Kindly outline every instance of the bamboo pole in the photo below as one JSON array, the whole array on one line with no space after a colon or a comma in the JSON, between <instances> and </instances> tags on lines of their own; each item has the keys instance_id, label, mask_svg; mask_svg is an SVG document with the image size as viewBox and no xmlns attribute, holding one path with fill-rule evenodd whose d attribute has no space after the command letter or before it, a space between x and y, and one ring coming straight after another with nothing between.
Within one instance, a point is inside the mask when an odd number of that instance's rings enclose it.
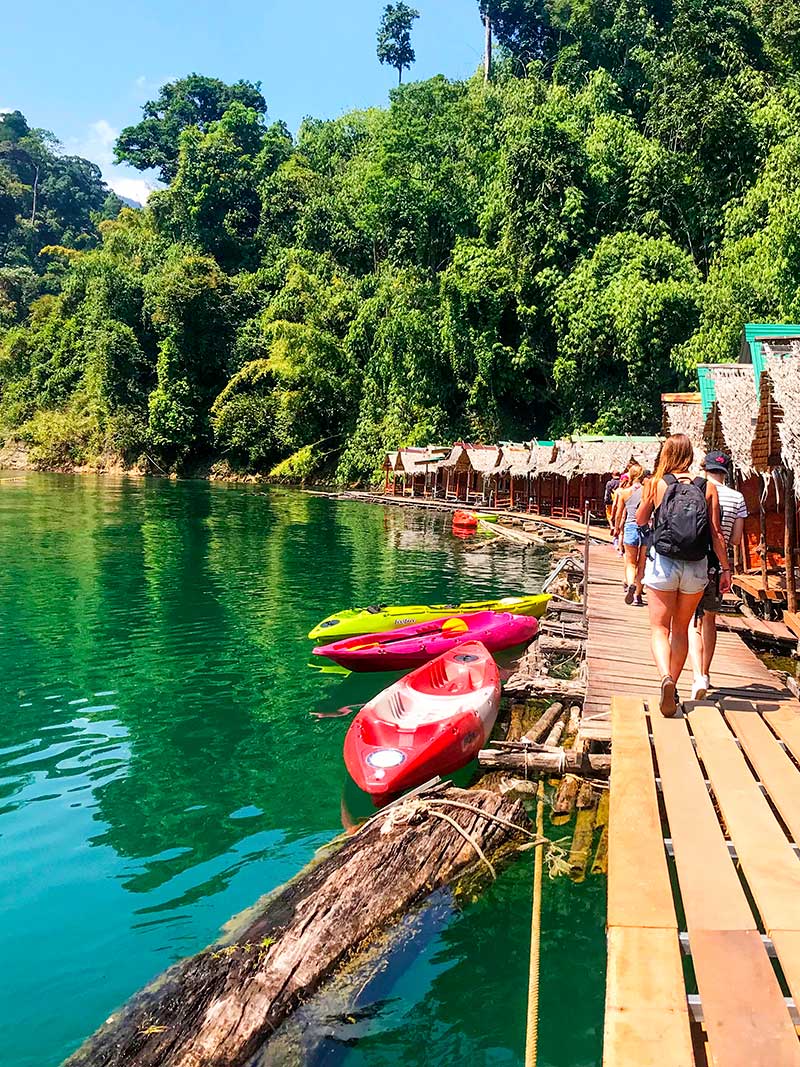
<instances>
[{"instance_id":1,"label":"bamboo pole","mask_svg":"<svg viewBox=\"0 0 800 1067\"><path fill-rule=\"evenodd\" d=\"M537 843L535 850L534 877L531 928L531 946L529 974L525 1067L536 1067L538 1056L538 1034L541 937L541 913L544 846L544 782L540 779L538 787L536 827Z\"/></svg>"},{"instance_id":2,"label":"bamboo pole","mask_svg":"<svg viewBox=\"0 0 800 1067\"><path fill-rule=\"evenodd\" d=\"M788 611L793 614L797 612L797 595L795 569L795 560L797 551L796 504L795 483L793 471L787 468L785 472L785 490L784 494L785 512L785 552L787 603Z\"/></svg>"}]
</instances>

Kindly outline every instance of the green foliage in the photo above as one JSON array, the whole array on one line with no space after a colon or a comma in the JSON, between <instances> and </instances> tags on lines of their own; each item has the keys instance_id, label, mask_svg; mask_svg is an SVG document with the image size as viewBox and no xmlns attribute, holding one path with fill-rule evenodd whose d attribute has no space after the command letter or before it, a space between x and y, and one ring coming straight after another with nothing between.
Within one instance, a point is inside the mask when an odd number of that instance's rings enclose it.
<instances>
[{"instance_id":1,"label":"green foliage","mask_svg":"<svg viewBox=\"0 0 800 1067\"><path fill-rule=\"evenodd\" d=\"M117 161L127 162L140 169L157 169L163 182L170 182L177 174L181 136L186 130L196 129L202 132L221 119L231 105L237 103L263 116L266 112L266 103L260 91L260 84L241 80L229 86L220 80L192 73L186 77L164 85L156 99L145 104L143 108L143 118L137 125L123 128L116 146Z\"/></svg>"},{"instance_id":2,"label":"green foliage","mask_svg":"<svg viewBox=\"0 0 800 1067\"><path fill-rule=\"evenodd\" d=\"M164 468L216 456L287 479L327 474L351 483L375 474L387 449L464 437L519 440L575 431L651 432L660 426L659 393L688 385L697 361L732 358L744 321L800 316L800 75L793 10L752 0L569 0L482 0L504 52L491 83L435 78L391 90L389 106L303 123L295 142L281 123L268 125L259 86L191 76L168 85L119 141L120 158L159 168L170 183L142 211L114 210L90 169L59 155L50 138L15 113L0 118L0 423L59 465L110 448L133 460L144 452ZM386 11L385 58L402 72L413 59L409 36L416 12L396 3Z\"/></svg>"},{"instance_id":3,"label":"green foliage","mask_svg":"<svg viewBox=\"0 0 800 1067\"><path fill-rule=\"evenodd\" d=\"M377 55L381 64L387 64L398 71L398 83L402 83L402 73L404 69L410 69L416 58L411 42L411 29L415 20L420 17L418 11L400 0L395 4L386 4L377 35Z\"/></svg>"}]
</instances>

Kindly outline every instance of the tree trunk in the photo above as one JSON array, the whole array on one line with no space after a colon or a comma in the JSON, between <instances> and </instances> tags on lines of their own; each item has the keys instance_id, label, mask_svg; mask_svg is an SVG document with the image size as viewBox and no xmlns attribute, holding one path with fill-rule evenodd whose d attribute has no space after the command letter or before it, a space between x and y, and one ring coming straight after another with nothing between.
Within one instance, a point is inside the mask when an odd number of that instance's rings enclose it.
<instances>
[{"instance_id":1,"label":"tree trunk","mask_svg":"<svg viewBox=\"0 0 800 1067\"><path fill-rule=\"evenodd\" d=\"M238 1067L261 1049L280 1023L362 944L432 892L483 864L470 838L487 857L522 837L513 827L531 829L522 804L483 790L450 789L409 799L380 812L332 854L328 854L254 909L230 944L218 944L174 966L115 1013L67 1062L70 1067ZM454 803L469 804L472 810L459 809ZM461 833L444 816L458 823Z\"/></svg>"},{"instance_id":2,"label":"tree trunk","mask_svg":"<svg viewBox=\"0 0 800 1067\"><path fill-rule=\"evenodd\" d=\"M37 205L38 185L40 173L40 167L36 165L35 176L32 193L32 202L31 225L35 224Z\"/></svg>"},{"instance_id":3,"label":"tree trunk","mask_svg":"<svg viewBox=\"0 0 800 1067\"><path fill-rule=\"evenodd\" d=\"M491 80L492 56L492 30L491 21L488 14L484 16L485 32L484 72L484 78L486 84Z\"/></svg>"}]
</instances>

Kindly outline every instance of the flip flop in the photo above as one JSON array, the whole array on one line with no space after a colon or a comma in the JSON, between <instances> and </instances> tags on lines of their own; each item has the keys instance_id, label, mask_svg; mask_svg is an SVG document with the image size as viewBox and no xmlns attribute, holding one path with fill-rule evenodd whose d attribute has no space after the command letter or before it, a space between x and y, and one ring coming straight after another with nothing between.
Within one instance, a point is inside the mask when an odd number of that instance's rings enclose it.
<instances>
[{"instance_id":1,"label":"flip flop","mask_svg":"<svg viewBox=\"0 0 800 1067\"><path fill-rule=\"evenodd\" d=\"M677 701L676 684L670 676L664 676L661 681L660 704L660 708L661 714L665 717L673 717L677 711Z\"/></svg>"}]
</instances>

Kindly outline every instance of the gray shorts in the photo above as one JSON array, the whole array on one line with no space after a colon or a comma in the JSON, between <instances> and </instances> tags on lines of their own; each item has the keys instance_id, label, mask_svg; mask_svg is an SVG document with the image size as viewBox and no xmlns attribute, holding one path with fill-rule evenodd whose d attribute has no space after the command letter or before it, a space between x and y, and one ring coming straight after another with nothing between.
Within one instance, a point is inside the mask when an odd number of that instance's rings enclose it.
<instances>
[{"instance_id":1,"label":"gray shorts","mask_svg":"<svg viewBox=\"0 0 800 1067\"><path fill-rule=\"evenodd\" d=\"M698 561L675 560L652 551L648 557L643 578L644 586L657 591L676 591L690 595L699 593L704 590L708 582L708 562L706 557Z\"/></svg>"}]
</instances>

